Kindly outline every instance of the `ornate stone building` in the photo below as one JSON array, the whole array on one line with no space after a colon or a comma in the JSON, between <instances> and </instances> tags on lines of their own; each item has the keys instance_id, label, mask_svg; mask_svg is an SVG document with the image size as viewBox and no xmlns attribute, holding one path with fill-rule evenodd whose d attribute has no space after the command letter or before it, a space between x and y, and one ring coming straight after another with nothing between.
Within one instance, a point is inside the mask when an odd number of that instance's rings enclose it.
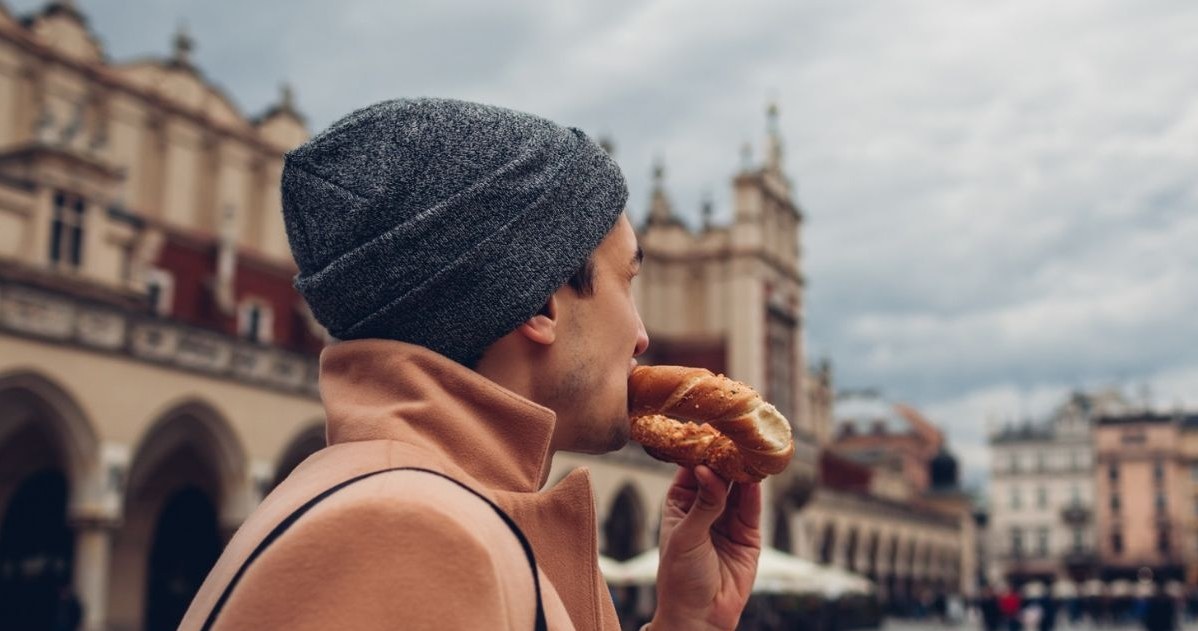
<instances>
[{"instance_id":1,"label":"ornate stone building","mask_svg":"<svg viewBox=\"0 0 1198 631\"><path fill-rule=\"evenodd\" d=\"M323 442L322 414L315 388L315 356L324 338L289 285L294 269L290 263L277 194L282 154L309 136L286 88L278 104L258 117L247 117L191 63L191 40L180 32L169 58L109 61L79 10L71 2L54 2L20 19L0 5L0 609L0 618L18 628L43 628L58 584L71 583L84 604L87 629L172 629L226 539L278 478Z\"/></svg>"}]
</instances>

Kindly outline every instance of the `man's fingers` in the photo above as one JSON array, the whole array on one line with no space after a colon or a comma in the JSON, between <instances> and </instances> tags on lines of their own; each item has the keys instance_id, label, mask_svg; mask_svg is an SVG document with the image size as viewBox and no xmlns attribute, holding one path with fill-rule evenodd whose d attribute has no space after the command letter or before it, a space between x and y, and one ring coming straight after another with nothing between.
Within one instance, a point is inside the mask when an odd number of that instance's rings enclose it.
<instances>
[{"instance_id":1,"label":"man's fingers","mask_svg":"<svg viewBox=\"0 0 1198 631\"><path fill-rule=\"evenodd\" d=\"M759 535L762 501L761 487L760 483L738 483L733 486L727 502L727 508L720 522L721 529L734 541L741 543L748 543L749 535Z\"/></svg>"},{"instance_id":2,"label":"man's fingers","mask_svg":"<svg viewBox=\"0 0 1198 631\"><path fill-rule=\"evenodd\" d=\"M672 483L672 487L686 488L698 490L699 484L692 470L688 468L679 466Z\"/></svg>"},{"instance_id":3,"label":"man's fingers","mask_svg":"<svg viewBox=\"0 0 1198 631\"><path fill-rule=\"evenodd\" d=\"M673 482L667 491L666 504L666 509L675 509L681 513L685 513L689 511L698 493L699 483L691 470L680 467L676 473Z\"/></svg>"},{"instance_id":4,"label":"man's fingers","mask_svg":"<svg viewBox=\"0 0 1198 631\"><path fill-rule=\"evenodd\" d=\"M704 465L695 468L694 475L700 485L697 496L674 533L671 544L681 546L681 550L688 550L710 540L710 528L724 511L728 494L728 489L725 482Z\"/></svg>"}]
</instances>

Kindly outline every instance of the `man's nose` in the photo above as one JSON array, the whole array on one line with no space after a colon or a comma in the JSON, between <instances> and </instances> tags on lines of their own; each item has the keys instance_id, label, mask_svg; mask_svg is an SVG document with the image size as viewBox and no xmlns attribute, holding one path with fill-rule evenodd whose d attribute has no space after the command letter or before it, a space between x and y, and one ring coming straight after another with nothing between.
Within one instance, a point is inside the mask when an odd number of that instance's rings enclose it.
<instances>
[{"instance_id":1,"label":"man's nose","mask_svg":"<svg viewBox=\"0 0 1198 631\"><path fill-rule=\"evenodd\" d=\"M637 320L638 326L636 346L634 348L634 357L639 356L646 352L649 345L649 338L645 327L638 313Z\"/></svg>"}]
</instances>

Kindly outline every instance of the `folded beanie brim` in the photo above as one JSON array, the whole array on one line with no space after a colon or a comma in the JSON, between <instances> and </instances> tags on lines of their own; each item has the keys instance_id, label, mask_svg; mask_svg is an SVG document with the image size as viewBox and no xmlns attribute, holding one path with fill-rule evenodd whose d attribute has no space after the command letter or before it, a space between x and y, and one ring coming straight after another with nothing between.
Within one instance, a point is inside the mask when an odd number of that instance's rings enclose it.
<instances>
[{"instance_id":1,"label":"folded beanie brim","mask_svg":"<svg viewBox=\"0 0 1198 631\"><path fill-rule=\"evenodd\" d=\"M474 363L486 347L535 314L548 299L583 264L615 224L627 201L627 188L616 164L579 130L572 129L552 139L545 152L529 151L495 169L486 179L471 184L458 193L404 219L381 234L331 258L325 266L297 277L296 286L308 301L316 318L338 339L385 338L420 344L468 366ZM303 182L304 190L323 187L326 194L346 204L361 204L362 200L337 190L335 183ZM298 158L290 175L292 179L320 180ZM381 208L358 208L356 212L386 212L387 199L370 201Z\"/></svg>"}]
</instances>

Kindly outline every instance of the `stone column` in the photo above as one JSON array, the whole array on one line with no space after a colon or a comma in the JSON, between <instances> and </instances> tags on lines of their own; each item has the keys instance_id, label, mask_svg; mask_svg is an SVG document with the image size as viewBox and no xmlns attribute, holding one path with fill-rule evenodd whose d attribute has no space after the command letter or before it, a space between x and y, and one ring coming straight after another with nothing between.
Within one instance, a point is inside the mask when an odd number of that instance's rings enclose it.
<instances>
[{"instance_id":1,"label":"stone column","mask_svg":"<svg viewBox=\"0 0 1198 631\"><path fill-rule=\"evenodd\" d=\"M72 586L83 607L82 631L105 631L108 627L108 590L112 577L112 559L115 534L123 522L122 510L130 450L128 446L120 443L105 442L101 444L98 458L82 467L81 473L76 480L76 489L69 511L69 518L75 537L75 553Z\"/></svg>"},{"instance_id":2,"label":"stone column","mask_svg":"<svg viewBox=\"0 0 1198 631\"><path fill-rule=\"evenodd\" d=\"M104 631L107 627L107 607L112 539L117 523L106 519L74 519L75 549L73 587L83 607L83 631Z\"/></svg>"}]
</instances>

